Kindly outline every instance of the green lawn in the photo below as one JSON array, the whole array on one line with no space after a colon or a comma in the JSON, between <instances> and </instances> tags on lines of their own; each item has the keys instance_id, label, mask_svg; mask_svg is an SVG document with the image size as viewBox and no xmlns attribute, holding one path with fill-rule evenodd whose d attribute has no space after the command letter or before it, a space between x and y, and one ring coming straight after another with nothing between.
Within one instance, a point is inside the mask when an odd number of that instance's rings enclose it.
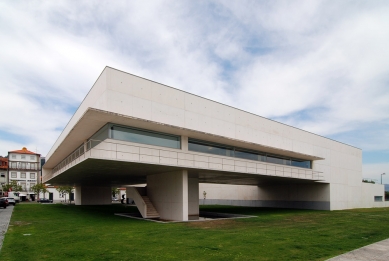
<instances>
[{"instance_id":1,"label":"green lawn","mask_svg":"<svg viewBox=\"0 0 389 261\"><path fill-rule=\"evenodd\" d=\"M119 204L108 206L81 206L54 204L20 204L15 207L9 228L0 255L0 260L162 260L323 260L368 244L389 238L389 208L340 211L323 211L247 208L220 206L206 206L201 209L226 213L238 213L259 216L255 218L199 222L163 224L116 216L112 213L119 212L137 212L134 207L125 207Z\"/></svg>"}]
</instances>

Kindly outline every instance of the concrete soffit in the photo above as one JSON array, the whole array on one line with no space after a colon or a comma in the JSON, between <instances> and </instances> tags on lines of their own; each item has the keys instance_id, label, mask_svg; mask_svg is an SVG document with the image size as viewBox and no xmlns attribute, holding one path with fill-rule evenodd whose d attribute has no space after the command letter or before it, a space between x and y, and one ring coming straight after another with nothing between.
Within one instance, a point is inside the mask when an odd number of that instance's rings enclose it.
<instances>
[{"instance_id":1,"label":"concrete soffit","mask_svg":"<svg viewBox=\"0 0 389 261\"><path fill-rule=\"evenodd\" d=\"M107 123L111 123L124 125L178 135L187 136L192 138L215 142L238 147L293 157L301 159L312 160L324 160L322 158L315 156L263 145L225 137L217 135L175 126L138 118L126 115L119 114L111 112L89 107L50 157L46 162L44 167L49 169L54 167L62 160L71 153Z\"/></svg>"}]
</instances>

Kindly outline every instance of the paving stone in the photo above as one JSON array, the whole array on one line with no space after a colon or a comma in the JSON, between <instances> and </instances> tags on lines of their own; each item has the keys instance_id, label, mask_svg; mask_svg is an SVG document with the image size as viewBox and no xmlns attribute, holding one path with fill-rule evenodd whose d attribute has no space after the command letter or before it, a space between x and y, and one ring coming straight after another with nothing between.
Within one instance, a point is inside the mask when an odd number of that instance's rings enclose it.
<instances>
[{"instance_id":1,"label":"paving stone","mask_svg":"<svg viewBox=\"0 0 389 261\"><path fill-rule=\"evenodd\" d=\"M327 260L329 261L388 261L389 259L389 239L387 239L378 242L346 253L330 259Z\"/></svg>"},{"instance_id":2,"label":"paving stone","mask_svg":"<svg viewBox=\"0 0 389 261\"><path fill-rule=\"evenodd\" d=\"M14 207L15 206L8 206L6 209L2 208L0 208L0 252L2 247L5 234L7 231L12 214Z\"/></svg>"}]
</instances>

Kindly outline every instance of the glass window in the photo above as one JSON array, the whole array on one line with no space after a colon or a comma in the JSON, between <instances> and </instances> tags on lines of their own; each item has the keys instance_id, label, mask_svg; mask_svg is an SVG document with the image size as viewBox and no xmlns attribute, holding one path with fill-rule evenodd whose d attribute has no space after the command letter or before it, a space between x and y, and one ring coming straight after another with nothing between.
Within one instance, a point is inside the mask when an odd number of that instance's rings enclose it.
<instances>
[{"instance_id":1,"label":"glass window","mask_svg":"<svg viewBox=\"0 0 389 261\"><path fill-rule=\"evenodd\" d=\"M381 196L374 196L374 201L377 202L382 202L383 201L383 197Z\"/></svg>"},{"instance_id":2,"label":"glass window","mask_svg":"<svg viewBox=\"0 0 389 261\"><path fill-rule=\"evenodd\" d=\"M26 156L25 155L21 155L21 159L26 159Z\"/></svg>"},{"instance_id":3,"label":"glass window","mask_svg":"<svg viewBox=\"0 0 389 261\"><path fill-rule=\"evenodd\" d=\"M233 157L234 156L234 152L233 147L224 146L220 144L206 142L192 139L189 139L188 148L190 151L194 151L203 153L207 153L224 156L229 156Z\"/></svg>"},{"instance_id":4,"label":"glass window","mask_svg":"<svg viewBox=\"0 0 389 261\"><path fill-rule=\"evenodd\" d=\"M12 159L16 159L16 155L12 155Z\"/></svg>"},{"instance_id":5,"label":"glass window","mask_svg":"<svg viewBox=\"0 0 389 261\"><path fill-rule=\"evenodd\" d=\"M26 183L24 182L20 182L20 186L21 186L23 191L27 190L26 189Z\"/></svg>"},{"instance_id":6,"label":"glass window","mask_svg":"<svg viewBox=\"0 0 389 261\"><path fill-rule=\"evenodd\" d=\"M240 148L236 148L231 146L220 144L199 140L189 138L188 145L188 149L191 151L214 154L222 156L227 156L245 159L250 160L267 162L271 163L304 168L311 168L311 161L307 160L292 159L288 157L279 155L275 155L269 154L262 152Z\"/></svg>"},{"instance_id":7,"label":"glass window","mask_svg":"<svg viewBox=\"0 0 389 261\"><path fill-rule=\"evenodd\" d=\"M291 165L296 167L307 168L311 168L311 161L307 161L301 160L292 159L291 161Z\"/></svg>"},{"instance_id":8,"label":"glass window","mask_svg":"<svg viewBox=\"0 0 389 261\"><path fill-rule=\"evenodd\" d=\"M11 162L11 168L17 168L17 163L15 162Z\"/></svg>"},{"instance_id":9,"label":"glass window","mask_svg":"<svg viewBox=\"0 0 389 261\"><path fill-rule=\"evenodd\" d=\"M32 170L36 169L37 164L35 163L30 163L30 169L34 169Z\"/></svg>"},{"instance_id":10,"label":"glass window","mask_svg":"<svg viewBox=\"0 0 389 261\"><path fill-rule=\"evenodd\" d=\"M290 159L283 158L275 155L267 155L267 162L277 164L287 165L291 165Z\"/></svg>"},{"instance_id":11,"label":"glass window","mask_svg":"<svg viewBox=\"0 0 389 261\"><path fill-rule=\"evenodd\" d=\"M11 172L11 178L17 178L17 173L15 172Z\"/></svg>"},{"instance_id":12,"label":"glass window","mask_svg":"<svg viewBox=\"0 0 389 261\"><path fill-rule=\"evenodd\" d=\"M26 163L25 162L21 162L21 164L20 168L22 169L26 169Z\"/></svg>"},{"instance_id":13,"label":"glass window","mask_svg":"<svg viewBox=\"0 0 389 261\"><path fill-rule=\"evenodd\" d=\"M90 139L93 140L100 141L104 141L105 139L109 138L109 128L110 124L107 124L103 127L93 135Z\"/></svg>"},{"instance_id":14,"label":"glass window","mask_svg":"<svg viewBox=\"0 0 389 261\"><path fill-rule=\"evenodd\" d=\"M26 178L26 173L21 173L21 178Z\"/></svg>"},{"instance_id":15,"label":"glass window","mask_svg":"<svg viewBox=\"0 0 389 261\"><path fill-rule=\"evenodd\" d=\"M5 177L5 174L3 173L1 173L1 177Z\"/></svg>"},{"instance_id":16,"label":"glass window","mask_svg":"<svg viewBox=\"0 0 389 261\"><path fill-rule=\"evenodd\" d=\"M35 156L30 156L30 160L35 160Z\"/></svg>"},{"instance_id":17,"label":"glass window","mask_svg":"<svg viewBox=\"0 0 389 261\"><path fill-rule=\"evenodd\" d=\"M262 161L266 161L266 156L264 155L258 154L260 153L245 150L237 149L235 151L235 157L251 160Z\"/></svg>"},{"instance_id":18,"label":"glass window","mask_svg":"<svg viewBox=\"0 0 389 261\"><path fill-rule=\"evenodd\" d=\"M181 146L180 141L180 137L178 136L154 132L145 130L129 128L125 127L117 126L113 126L111 130L112 139L127 141L151 145L166 147L179 149Z\"/></svg>"},{"instance_id":19,"label":"glass window","mask_svg":"<svg viewBox=\"0 0 389 261\"><path fill-rule=\"evenodd\" d=\"M35 179L35 173L30 173L30 179Z\"/></svg>"}]
</instances>

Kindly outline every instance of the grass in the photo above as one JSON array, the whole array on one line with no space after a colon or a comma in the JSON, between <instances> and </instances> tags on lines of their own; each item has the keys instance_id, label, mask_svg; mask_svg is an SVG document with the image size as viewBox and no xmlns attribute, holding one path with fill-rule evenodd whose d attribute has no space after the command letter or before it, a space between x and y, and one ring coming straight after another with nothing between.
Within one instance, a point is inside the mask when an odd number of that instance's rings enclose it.
<instances>
[{"instance_id":1,"label":"grass","mask_svg":"<svg viewBox=\"0 0 389 261\"><path fill-rule=\"evenodd\" d=\"M0 255L0 260L149 260L323 260L365 245L389 238L389 208L383 208L340 211L321 211L251 208L220 206L201 206L202 210L253 215L257 218L183 223L162 224L116 216L112 213L136 212L135 208L116 204L109 206L80 206L56 204L47 205L41 204L20 204L15 207L9 228Z\"/></svg>"}]
</instances>

